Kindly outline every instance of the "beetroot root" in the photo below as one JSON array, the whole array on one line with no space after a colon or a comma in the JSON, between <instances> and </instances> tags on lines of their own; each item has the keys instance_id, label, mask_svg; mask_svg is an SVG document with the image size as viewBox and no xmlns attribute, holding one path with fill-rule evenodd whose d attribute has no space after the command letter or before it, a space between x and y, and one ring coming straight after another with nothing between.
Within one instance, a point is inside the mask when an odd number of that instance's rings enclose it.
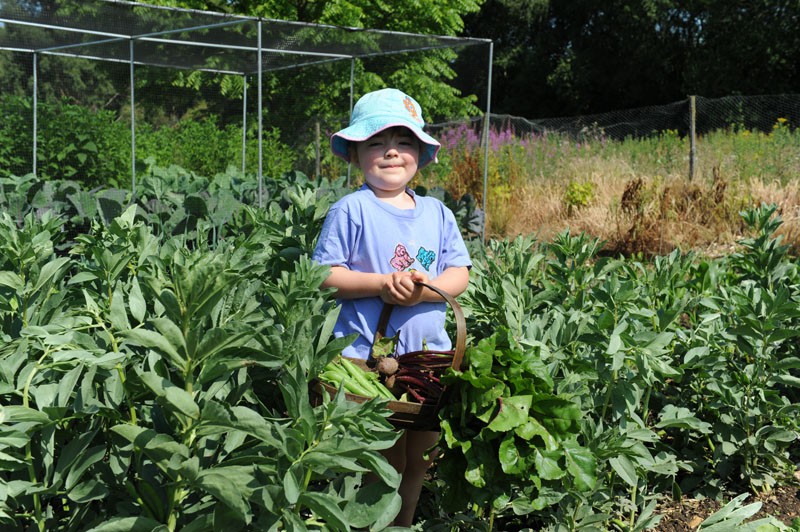
<instances>
[{"instance_id":1,"label":"beetroot root","mask_svg":"<svg viewBox=\"0 0 800 532\"><path fill-rule=\"evenodd\" d=\"M389 376L393 375L398 372L399 366L398 361L392 357L380 357L377 363L376 368L380 374Z\"/></svg>"}]
</instances>

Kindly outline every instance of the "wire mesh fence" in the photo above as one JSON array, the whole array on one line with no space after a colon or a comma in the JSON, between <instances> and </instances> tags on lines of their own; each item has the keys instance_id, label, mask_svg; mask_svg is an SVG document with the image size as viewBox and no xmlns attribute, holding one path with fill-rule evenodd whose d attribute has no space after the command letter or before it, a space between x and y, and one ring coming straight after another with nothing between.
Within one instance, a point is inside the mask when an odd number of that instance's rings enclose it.
<instances>
[{"instance_id":1,"label":"wire mesh fence","mask_svg":"<svg viewBox=\"0 0 800 532\"><path fill-rule=\"evenodd\" d=\"M0 133L12 140L0 151L0 165L5 173L17 174L30 172L48 177L55 175L124 182L135 192L138 170L151 159L160 164L180 164L193 171L209 173L234 167L262 178L264 169L278 174L291 164L306 165L309 152L320 153L308 144L332 127L319 118L347 114L355 90L370 85L369 80L389 78L404 61L435 62L443 68L466 48L477 45L485 56L489 40L320 25L153 6L115 0L86 0L79 5L50 0L34 3L18 0L0 2L0 95L5 115L12 117ZM186 147L180 141L200 128L201 146ZM96 128L104 128L102 139L81 127L95 119ZM127 161L112 146L126 143L129 147ZM411 91L415 82L407 80L405 90ZM94 116L84 116L80 110L90 110Z\"/></svg>"},{"instance_id":2,"label":"wire mesh fence","mask_svg":"<svg viewBox=\"0 0 800 532\"><path fill-rule=\"evenodd\" d=\"M611 155L627 142L638 142L649 150L649 157L659 166L661 174L681 176L691 179L707 179L720 172L732 178L758 178L783 180L795 178L800 174L800 147L794 134L800 125L800 94L781 94L777 95L738 95L719 98L693 97L663 105L650 106L582 116L549 118L527 118L510 115L490 114L488 141L496 146L511 138L522 139L530 150L560 150L560 156L570 156L563 142L568 141L569 149L591 145L594 150ZM466 142L478 146L482 141L483 117L477 117L467 121L451 121L431 125L431 131L448 139L456 129L461 132L449 143ZM768 144L770 149L758 150ZM763 157L756 156L760 151Z\"/></svg>"}]
</instances>

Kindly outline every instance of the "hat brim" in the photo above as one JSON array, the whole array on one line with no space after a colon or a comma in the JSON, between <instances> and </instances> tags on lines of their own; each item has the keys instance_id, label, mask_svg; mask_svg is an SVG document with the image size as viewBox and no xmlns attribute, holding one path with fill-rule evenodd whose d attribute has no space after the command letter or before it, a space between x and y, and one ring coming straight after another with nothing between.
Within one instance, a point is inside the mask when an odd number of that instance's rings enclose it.
<instances>
[{"instance_id":1,"label":"hat brim","mask_svg":"<svg viewBox=\"0 0 800 532\"><path fill-rule=\"evenodd\" d=\"M409 121L398 120L396 116L387 117L373 116L368 119L361 120L333 134L330 140L333 153L350 163L350 156L348 148L349 142L361 142L386 129L399 126L408 128L420 141L421 145L418 168L420 169L432 162L438 162L437 155L441 146L439 142L425 132L417 125Z\"/></svg>"}]
</instances>

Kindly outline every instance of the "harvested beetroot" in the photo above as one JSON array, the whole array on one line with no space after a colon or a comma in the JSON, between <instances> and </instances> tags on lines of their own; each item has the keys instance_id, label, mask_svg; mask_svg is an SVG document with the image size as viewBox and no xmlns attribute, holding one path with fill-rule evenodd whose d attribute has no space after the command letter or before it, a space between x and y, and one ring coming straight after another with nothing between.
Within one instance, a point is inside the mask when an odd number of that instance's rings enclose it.
<instances>
[{"instance_id":1,"label":"harvested beetroot","mask_svg":"<svg viewBox=\"0 0 800 532\"><path fill-rule=\"evenodd\" d=\"M400 366L396 358L390 357L379 357L376 367L377 371L381 374L389 376L396 374Z\"/></svg>"},{"instance_id":2,"label":"harvested beetroot","mask_svg":"<svg viewBox=\"0 0 800 532\"><path fill-rule=\"evenodd\" d=\"M397 396L407 396L409 401L427 404L436 403L442 394L443 388L440 377L444 370L452 365L453 357L453 351L434 351L427 350L408 353L391 360L397 364L398 368L386 380L387 387Z\"/></svg>"}]
</instances>

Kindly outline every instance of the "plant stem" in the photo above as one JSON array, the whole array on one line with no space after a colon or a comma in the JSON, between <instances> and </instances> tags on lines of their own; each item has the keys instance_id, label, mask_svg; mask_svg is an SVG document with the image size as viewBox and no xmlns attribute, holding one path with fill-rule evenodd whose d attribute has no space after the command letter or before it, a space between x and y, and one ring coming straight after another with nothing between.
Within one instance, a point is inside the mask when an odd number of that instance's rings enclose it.
<instances>
[{"instance_id":1,"label":"plant stem","mask_svg":"<svg viewBox=\"0 0 800 532\"><path fill-rule=\"evenodd\" d=\"M168 511L169 511L168 517L167 528L171 531L176 530L178 517L176 510L176 508L180 508L182 502L187 492L182 488L178 486L173 489L170 489L171 493ZM180 477L178 477L177 481L180 481Z\"/></svg>"},{"instance_id":2,"label":"plant stem","mask_svg":"<svg viewBox=\"0 0 800 532\"><path fill-rule=\"evenodd\" d=\"M603 420L605 419L606 413L610 404L613 390L618 375L617 370L613 370L611 378L608 384L603 406L601 413L600 419Z\"/></svg>"},{"instance_id":3,"label":"plant stem","mask_svg":"<svg viewBox=\"0 0 800 532\"><path fill-rule=\"evenodd\" d=\"M633 530L635 522L636 514L636 501L638 490L638 481L631 489L631 508L629 522L630 530Z\"/></svg>"},{"instance_id":4,"label":"plant stem","mask_svg":"<svg viewBox=\"0 0 800 532\"><path fill-rule=\"evenodd\" d=\"M642 417L643 422L647 425L647 420L649 413L649 402L652 394L653 386L652 385L647 387L644 398L643 402Z\"/></svg>"},{"instance_id":5,"label":"plant stem","mask_svg":"<svg viewBox=\"0 0 800 532\"><path fill-rule=\"evenodd\" d=\"M137 420L136 411L132 401L130 395L125 388L126 379L125 378L125 373L121 365L117 364L116 368L118 372L120 379L125 395L127 405L128 405L130 417L130 425L137 425Z\"/></svg>"},{"instance_id":6,"label":"plant stem","mask_svg":"<svg viewBox=\"0 0 800 532\"><path fill-rule=\"evenodd\" d=\"M29 408L29 394L30 388L33 378L40 368L41 363L49 356L49 352L46 348L45 351L34 366L26 379L25 385L23 389L23 406ZM40 532L45 532L45 523L43 519L41 499L39 493L34 493L33 498L35 518ZM33 484L37 484L36 472L33 463L32 448L30 440L25 445L27 469L29 474L29 479Z\"/></svg>"}]
</instances>

